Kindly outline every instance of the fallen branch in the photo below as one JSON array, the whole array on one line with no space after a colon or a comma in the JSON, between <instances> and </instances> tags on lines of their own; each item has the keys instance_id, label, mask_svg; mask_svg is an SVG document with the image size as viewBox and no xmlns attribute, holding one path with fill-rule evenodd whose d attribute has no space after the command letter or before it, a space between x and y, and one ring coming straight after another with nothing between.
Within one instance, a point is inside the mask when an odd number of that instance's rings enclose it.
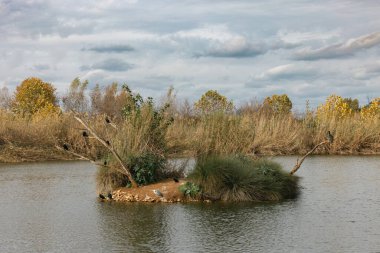
<instances>
[{"instance_id":1,"label":"fallen branch","mask_svg":"<svg viewBox=\"0 0 380 253\"><path fill-rule=\"evenodd\" d=\"M290 175L293 175L300 167L303 162L307 156L313 153L318 147L327 143L329 143L329 141L327 140L325 141L324 141L318 144L311 150L302 157L300 161L298 158L296 164L293 168L290 173Z\"/></svg>"},{"instance_id":2,"label":"fallen branch","mask_svg":"<svg viewBox=\"0 0 380 253\"><path fill-rule=\"evenodd\" d=\"M130 181L133 188L138 187L137 183L135 181L132 176L132 175L129 170L124 164L121 158L111 145L108 145L106 141L101 138L96 134L94 130L93 130L81 119L77 116L74 116L74 118L86 128L91 134L93 136L104 146L111 152L120 164L123 171L126 175L127 176L129 181Z\"/></svg>"}]
</instances>

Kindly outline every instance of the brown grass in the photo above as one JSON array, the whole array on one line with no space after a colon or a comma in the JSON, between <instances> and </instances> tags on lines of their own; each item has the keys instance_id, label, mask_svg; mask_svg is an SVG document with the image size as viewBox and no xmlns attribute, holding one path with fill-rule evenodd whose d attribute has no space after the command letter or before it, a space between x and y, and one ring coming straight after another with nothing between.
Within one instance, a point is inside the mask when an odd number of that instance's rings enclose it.
<instances>
[{"instance_id":1,"label":"brown grass","mask_svg":"<svg viewBox=\"0 0 380 253\"><path fill-rule=\"evenodd\" d=\"M327 131L331 131L336 136L333 144L316 150L316 154L380 154L380 119L364 120L357 115L343 119L317 119L311 116L299 120L292 115L277 115L258 110L253 110L240 114L218 114L198 116L177 114L165 138L169 154L173 156L192 156L211 153L216 154L229 154L234 153L266 155L305 154L310 148L324 140ZM103 156L107 152L94 139L82 137L82 129L70 114L64 113L59 115L30 119L25 119L7 111L0 111L0 161L6 162L17 161L30 161L64 159L73 159L73 157L55 149L55 145L69 144L72 149L95 159ZM128 151L135 151L146 148L148 130L142 118L140 126L135 124L133 128L125 121L121 126L120 134L126 135L120 139L114 129L107 126L104 120L105 115L96 115L86 118L90 124L103 138L112 140L114 145Z\"/></svg>"},{"instance_id":2,"label":"brown grass","mask_svg":"<svg viewBox=\"0 0 380 253\"><path fill-rule=\"evenodd\" d=\"M324 120L308 119L297 119L291 115L278 115L257 111L246 114L238 115L217 114L195 118L177 118L169 131L167 138L169 147L177 153L192 154L192 155L205 153L224 154L238 153L247 154L270 155L303 154L319 143L325 140L327 131L331 131L335 137L334 143L325 148L318 149L316 154L380 154L380 119L364 121L357 116L344 119L328 119Z\"/></svg>"}]
</instances>

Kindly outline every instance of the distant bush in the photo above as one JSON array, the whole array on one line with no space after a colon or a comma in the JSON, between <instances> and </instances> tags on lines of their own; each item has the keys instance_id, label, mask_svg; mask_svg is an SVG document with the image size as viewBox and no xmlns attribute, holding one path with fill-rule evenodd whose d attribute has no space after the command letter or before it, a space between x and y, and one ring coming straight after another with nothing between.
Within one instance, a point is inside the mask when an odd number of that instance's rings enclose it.
<instances>
[{"instance_id":1,"label":"distant bush","mask_svg":"<svg viewBox=\"0 0 380 253\"><path fill-rule=\"evenodd\" d=\"M228 101L228 99L224 96L220 94L215 90L210 90L205 93L202 96L194 105L197 110L204 114L219 112L231 112L233 109L233 105L232 101Z\"/></svg>"},{"instance_id":2,"label":"distant bush","mask_svg":"<svg viewBox=\"0 0 380 253\"><path fill-rule=\"evenodd\" d=\"M208 196L225 201L261 201L278 200L295 197L298 194L297 177L288 175L290 174L284 172L279 164L266 160L253 160L245 157L229 156L210 156L198 159L195 169L189 176L190 180L201 187L202 193Z\"/></svg>"},{"instance_id":3,"label":"distant bush","mask_svg":"<svg viewBox=\"0 0 380 253\"><path fill-rule=\"evenodd\" d=\"M263 105L265 106L263 107L268 107L270 108L272 112L280 114L289 114L291 111L292 107L292 103L288 96L285 94L281 95L272 95L271 97L267 97L264 101Z\"/></svg>"}]
</instances>

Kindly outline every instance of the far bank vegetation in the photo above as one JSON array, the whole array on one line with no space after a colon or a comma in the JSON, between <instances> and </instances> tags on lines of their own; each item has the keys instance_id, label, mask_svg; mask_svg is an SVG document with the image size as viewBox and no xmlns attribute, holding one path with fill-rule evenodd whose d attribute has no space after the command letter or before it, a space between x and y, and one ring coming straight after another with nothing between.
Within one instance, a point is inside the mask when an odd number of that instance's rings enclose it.
<instances>
[{"instance_id":1,"label":"far bank vegetation","mask_svg":"<svg viewBox=\"0 0 380 253\"><path fill-rule=\"evenodd\" d=\"M165 144L165 151L171 156L191 156L209 152L223 154L237 153L246 154L269 155L303 154L325 139L326 132L330 130L335 137L334 144L317 149L316 154L380 154L380 98L376 98L367 104L360 107L357 100L333 95L329 96L325 103L313 110L307 106L303 115L294 115L291 110L293 105L287 95L275 95L268 97L262 102L250 102L238 107L234 106L233 101L213 90L208 91L194 104L176 99L175 91L170 89L159 102L152 103L152 108L157 111L167 106L162 115L171 120L162 139ZM58 152L52 151L58 140L69 143L79 152L92 152L91 156L100 157L98 148L91 148L81 136L81 128L71 115L73 111L81 114L102 134L112 130L105 128L104 117L109 117L115 125L125 120L126 107L131 106L131 93L116 83L101 87L97 85L89 90L87 82L75 78L66 94L61 98L56 97L54 86L36 78L27 78L12 95L6 88L0 90L0 147L2 151L0 159L4 161L21 161L65 158ZM136 103L141 103L142 96L135 94ZM28 85L35 87L27 93ZM36 96L42 89L44 96ZM141 128L147 127L144 123Z\"/></svg>"}]
</instances>

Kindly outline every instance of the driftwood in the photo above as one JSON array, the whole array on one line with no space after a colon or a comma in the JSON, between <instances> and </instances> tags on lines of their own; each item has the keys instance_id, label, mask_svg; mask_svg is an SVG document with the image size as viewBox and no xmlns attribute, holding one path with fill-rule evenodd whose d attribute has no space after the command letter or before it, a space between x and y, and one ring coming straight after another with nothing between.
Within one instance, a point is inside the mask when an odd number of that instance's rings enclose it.
<instances>
[{"instance_id":1,"label":"driftwood","mask_svg":"<svg viewBox=\"0 0 380 253\"><path fill-rule=\"evenodd\" d=\"M312 149L307 153L299 160L298 158L297 161L295 165L292 170L291 169L290 175L293 175L300 167L303 162L307 156L311 154L320 146L331 142L329 140L325 140L327 141L324 141L318 144Z\"/></svg>"},{"instance_id":2,"label":"driftwood","mask_svg":"<svg viewBox=\"0 0 380 253\"><path fill-rule=\"evenodd\" d=\"M138 187L137 183L136 182L133 178L131 173L128 168L127 168L119 155L116 151L112 146L113 145L108 145L108 143L97 135L94 130L91 129L82 119L77 116L74 116L74 118L86 128L92 136L96 139L112 153L119 163L120 164L123 171L126 175L127 176L129 181L130 181L133 188Z\"/></svg>"}]
</instances>

